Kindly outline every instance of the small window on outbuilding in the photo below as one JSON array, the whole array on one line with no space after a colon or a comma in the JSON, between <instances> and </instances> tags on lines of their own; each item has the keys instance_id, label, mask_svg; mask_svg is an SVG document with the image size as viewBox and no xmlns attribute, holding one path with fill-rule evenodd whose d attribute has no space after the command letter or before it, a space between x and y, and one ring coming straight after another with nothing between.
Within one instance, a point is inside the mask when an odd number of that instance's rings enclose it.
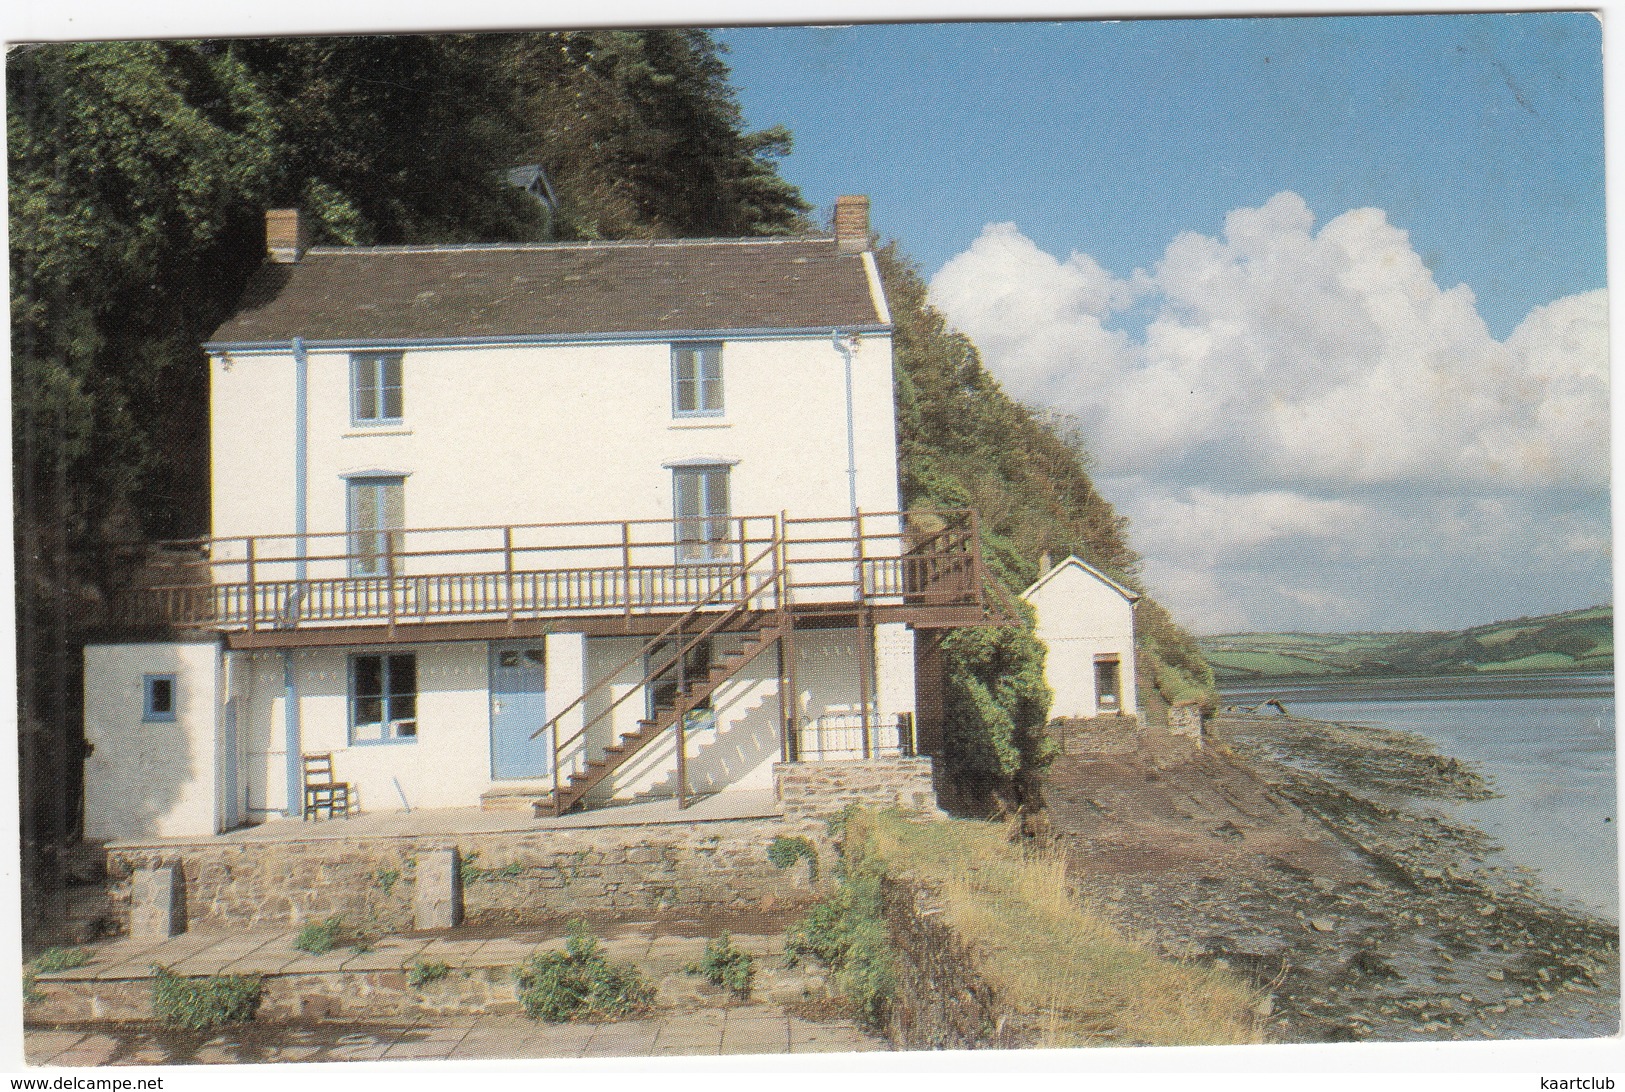
<instances>
[{"instance_id":1,"label":"small window on outbuilding","mask_svg":"<svg viewBox=\"0 0 1625 1092\"><path fill-rule=\"evenodd\" d=\"M1095 661L1097 704L1102 712L1121 709L1121 679L1119 658L1114 655L1096 657Z\"/></svg>"},{"instance_id":2,"label":"small window on outbuilding","mask_svg":"<svg viewBox=\"0 0 1625 1092\"><path fill-rule=\"evenodd\" d=\"M176 676L172 674L149 674L144 676L143 685L143 722L170 722L176 720Z\"/></svg>"}]
</instances>

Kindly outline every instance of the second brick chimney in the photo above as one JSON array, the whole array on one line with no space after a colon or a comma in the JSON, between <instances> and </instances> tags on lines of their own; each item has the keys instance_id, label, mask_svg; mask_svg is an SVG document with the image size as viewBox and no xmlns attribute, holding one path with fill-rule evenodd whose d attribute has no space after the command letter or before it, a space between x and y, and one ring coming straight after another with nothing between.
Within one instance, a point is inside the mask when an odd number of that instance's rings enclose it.
<instances>
[{"instance_id":1,"label":"second brick chimney","mask_svg":"<svg viewBox=\"0 0 1625 1092\"><path fill-rule=\"evenodd\" d=\"M864 252L870 248L869 214L869 198L865 196L846 195L836 198L834 223L838 253L853 254Z\"/></svg>"},{"instance_id":2,"label":"second brick chimney","mask_svg":"<svg viewBox=\"0 0 1625 1092\"><path fill-rule=\"evenodd\" d=\"M298 209L273 209L266 212L266 244L267 258L271 263L290 264L299 262L308 247L309 237L308 225Z\"/></svg>"}]
</instances>

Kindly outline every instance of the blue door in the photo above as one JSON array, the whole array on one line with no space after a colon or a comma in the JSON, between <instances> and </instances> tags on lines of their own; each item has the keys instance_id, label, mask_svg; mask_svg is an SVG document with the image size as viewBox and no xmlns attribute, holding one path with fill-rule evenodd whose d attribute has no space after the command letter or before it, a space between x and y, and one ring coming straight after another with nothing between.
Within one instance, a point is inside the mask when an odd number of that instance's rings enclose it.
<instances>
[{"instance_id":1,"label":"blue door","mask_svg":"<svg viewBox=\"0 0 1625 1092\"><path fill-rule=\"evenodd\" d=\"M540 639L533 642L493 643L491 647L491 740L493 777L501 781L541 777L551 773L551 733L530 737L547 723L545 692L545 646Z\"/></svg>"}]
</instances>

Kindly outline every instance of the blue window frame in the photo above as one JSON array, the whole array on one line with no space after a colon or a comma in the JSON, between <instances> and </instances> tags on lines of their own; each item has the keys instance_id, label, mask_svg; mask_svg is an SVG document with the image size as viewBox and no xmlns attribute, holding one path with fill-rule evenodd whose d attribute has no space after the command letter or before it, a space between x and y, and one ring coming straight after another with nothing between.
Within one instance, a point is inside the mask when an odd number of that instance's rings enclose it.
<instances>
[{"instance_id":1,"label":"blue window frame","mask_svg":"<svg viewBox=\"0 0 1625 1092\"><path fill-rule=\"evenodd\" d=\"M148 674L143 677L143 722L171 722L176 720L177 693L176 688L176 674Z\"/></svg>"},{"instance_id":2,"label":"blue window frame","mask_svg":"<svg viewBox=\"0 0 1625 1092\"><path fill-rule=\"evenodd\" d=\"M350 355L352 423L359 425L398 424L403 420L402 354L397 352L383 353L355 353Z\"/></svg>"},{"instance_id":3,"label":"blue window frame","mask_svg":"<svg viewBox=\"0 0 1625 1092\"><path fill-rule=\"evenodd\" d=\"M722 366L721 361L722 347L720 343L690 343L672 345L673 414L677 417L718 416L724 413Z\"/></svg>"},{"instance_id":4,"label":"blue window frame","mask_svg":"<svg viewBox=\"0 0 1625 1092\"><path fill-rule=\"evenodd\" d=\"M386 576L398 571L396 560L403 548L404 508L404 477L394 476L350 477L347 488L350 576Z\"/></svg>"},{"instance_id":5,"label":"blue window frame","mask_svg":"<svg viewBox=\"0 0 1625 1092\"><path fill-rule=\"evenodd\" d=\"M673 468L673 490L677 559L680 563L726 561L732 556L729 534L729 466L706 465Z\"/></svg>"},{"instance_id":6,"label":"blue window frame","mask_svg":"<svg viewBox=\"0 0 1625 1092\"><path fill-rule=\"evenodd\" d=\"M349 663L349 718L350 742L354 745L413 743L417 737L417 656L411 653L352 654Z\"/></svg>"}]
</instances>

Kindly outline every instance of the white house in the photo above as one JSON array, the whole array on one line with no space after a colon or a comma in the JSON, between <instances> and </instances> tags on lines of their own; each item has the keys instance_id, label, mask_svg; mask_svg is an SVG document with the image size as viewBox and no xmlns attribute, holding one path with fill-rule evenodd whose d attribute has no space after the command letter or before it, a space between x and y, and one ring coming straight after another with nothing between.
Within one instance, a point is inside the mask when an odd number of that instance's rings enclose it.
<instances>
[{"instance_id":1,"label":"white house","mask_svg":"<svg viewBox=\"0 0 1625 1092\"><path fill-rule=\"evenodd\" d=\"M1134 715L1138 710L1135 671L1134 605L1139 595L1073 555L1043 574L1022 596L1035 608L1035 634L1047 647L1045 678L1054 693L1051 717L1090 717L1115 714Z\"/></svg>"},{"instance_id":2,"label":"white house","mask_svg":"<svg viewBox=\"0 0 1625 1092\"><path fill-rule=\"evenodd\" d=\"M866 198L841 198L834 237L567 244L307 249L296 212L267 214L268 256L236 313L210 338L212 536L146 556L125 613L139 640L86 648L86 830L90 838L203 835L302 811L305 755L328 754L360 810L512 805L553 812L620 799L770 788L774 764L929 748L941 729L916 699L916 635L929 682L936 631L986 620L973 513L940 513L918 520L899 513L890 318L871 250Z\"/></svg>"}]
</instances>

